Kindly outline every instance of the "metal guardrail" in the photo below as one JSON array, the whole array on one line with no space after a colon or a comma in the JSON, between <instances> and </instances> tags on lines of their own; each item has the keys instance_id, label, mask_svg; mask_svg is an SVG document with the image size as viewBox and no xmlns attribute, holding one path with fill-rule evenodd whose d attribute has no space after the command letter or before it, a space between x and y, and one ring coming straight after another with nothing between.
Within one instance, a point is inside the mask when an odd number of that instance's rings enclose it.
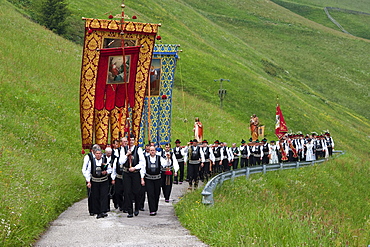
<instances>
[{"instance_id":1,"label":"metal guardrail","mask_svg":"<svg viewBox=\"0 0 370 247\"><path fill-rule=\"evenodd\" d=\"M221 173L217 175L207 182L201 194L203 195L202 204L212 205L214 202L213 196L213 192L217 186L222 185L224 181L229 179L234 180L234 178L242 176L246 176L247 180L251 174L260 173L262 172L264 174L269 171L274 171L278 170L291 169L314 165L320 163L327 161L329 159L321 159L313 161L307 162L308 161L299 162L295 162L283 163L271 164L259 166L247 167ZM336 154L330 158L338 157L346 152L339 150L335 150L332 154Z\"/></svg>"}]
</instances>

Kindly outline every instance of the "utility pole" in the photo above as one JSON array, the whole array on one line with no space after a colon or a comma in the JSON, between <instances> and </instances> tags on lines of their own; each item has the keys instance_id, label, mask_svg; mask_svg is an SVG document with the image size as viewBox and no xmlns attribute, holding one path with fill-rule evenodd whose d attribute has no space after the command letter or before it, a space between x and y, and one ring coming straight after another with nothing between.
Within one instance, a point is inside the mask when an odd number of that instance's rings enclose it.
<instances>
[{"instance_id":1,"label":"utility pole","mask_svg":"<svg viewBox=\"0 0 370 247\"><path fill-rule=\"evenodd\" d=\"M222 83L223 81L227 81L230 82L230 80L228 79L224 79L220 78L222 79L214 79L215 83L216 81L220 81L220 88L218 92L220 99L220 107L222 110L223 104L223 100L225 96L227 91L225 91L227 90L222 88Z\"/></svg>"}]
</instances>

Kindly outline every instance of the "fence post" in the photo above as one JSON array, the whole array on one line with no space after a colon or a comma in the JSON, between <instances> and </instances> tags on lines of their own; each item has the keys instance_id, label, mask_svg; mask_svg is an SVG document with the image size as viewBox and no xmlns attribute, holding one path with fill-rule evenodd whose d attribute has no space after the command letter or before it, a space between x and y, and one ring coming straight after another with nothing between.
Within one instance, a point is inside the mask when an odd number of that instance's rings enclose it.
<instances>
[{"instance_id":1,"label":"fence post","mask_svg":"<svg viewBox=\"0 0 370 247\"><path fill-rule=\"evenodd\" d=\"M235 176L235 171L233 169L231 178L232 182L234 182Z\"/></svg>"},{"instance_id":2,"label":"fence post","mask_svg":"<svg viewBox=\"0 0 370 247\"><path fill-rule=\"evenodd\" d=\"M267 173L266 172L266 165L263 165L263 174Z\"/></svg>"},{"instance_id":3,"label":"fence post","mask_svg":"<svg viewBox=\"0 0 370 247\"><path fill-rule=\"evenodd\" d=\"M299 168L299 162L297 160L296 164L296 168Z\"/></svg>"},{"instance_id":4,"label":"fence post","mask_svg":"<svg viewBox=\"0 0 370 247\"><path fill-rule=\"evenodd\" d=\"M280 170L283 170L283 163L280 163Z\"/></svg>"},{"instance_id":5,"label":"fence post","mask_svg":"<svg viewBox=\"0 0 370 247\"><path fill-rule=\"evenodd\" d=\"M203 197L202 202L203 204L212 205L213 205L214 202L213 197L213 192L208 192L208 191L206 192L202 192Z\"/></svg>"},{"instance_id":6,"label":"fence post","mask_svg":"<svg viewBox=\"0 0 370 247\"><path fill-rule=\"evenodd\" d=\"M246 179L248 179L250 175L250 169L248 166L246 169Z\"/></svg>"}]
</instances>

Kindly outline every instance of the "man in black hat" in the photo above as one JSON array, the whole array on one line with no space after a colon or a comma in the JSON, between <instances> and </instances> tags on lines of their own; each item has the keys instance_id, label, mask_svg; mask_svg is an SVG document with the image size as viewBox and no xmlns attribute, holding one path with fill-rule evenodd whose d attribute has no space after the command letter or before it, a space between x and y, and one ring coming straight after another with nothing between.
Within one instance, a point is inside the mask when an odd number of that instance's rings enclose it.
<instances>
[{"instance_id":1,"label":"man in black hat","mask_svg":"<svg viewBox=\"0 0 370 247\"><path fill-rule=\"evenodd\" d=\"M215 174L220 173L220 166L222 165L221 156L221 149L219 140L217 140L214 143L213 147L212 145L212 151L215 158L215 160L212 165L212 174Z\"/></svg>"},{"instance_id":2,"label":"man in black hat","mask_svg":"<svg viewBox=\"0 0 370 247\"><path fill-rule=\"evenodd\" d=\"M250 154L249 148L246 144L246 141L243 139L242 138L241 145L240 147L239 147L241 159L241 168L247 167L248 165L248 161Z\"/></svg>"},{"instance_id":3,"label":"man in black hat","mask_svg":"<svg viewBox=\"0 0 370 247\"><path fill-rule=\"evenodd\" d=\"M269 148L270 148L266 138L263 138L261 141L263 156L262 160L262 164L269 164L269 156L268 158L269 152Z\"/></svg>"},{"instance_id":4,"label":"man in black hat","mask_svg":"<svg viewBox=\"0 0 370 247\"><path fill-rule=\"evenodd\" d=\"M189 181L189 189L191 190L194 183L194 188L195 190L198 186L198 182L200 167L203 167L205 160L204 154L202 150L198 145L198 142L195 138L192 142L192 146L189 147L189 153L188 151L189 161L188 169Z\"/></svg>"},{"instance_id":5,"label":"man in black hat","mask_svg":"<svg viewBox=\"0 0 370 247\"><path fill-rule=\"evenodd\" d=\"M176 146L173 150L173 152L176 158L177 162L179 166L179 171L177 175L177 176L174 177L174 184L178 184L178 183L182 184L184 177L184 170L186 159L187 147L182 147L180 146L181 142L178 138L175 142Z\"/></svg>"},{"instance_id":6,"label":"man in black hat","mask_svg":"<svg viewBox=\"0 0 370 247\"><path fill-rule=\"evenodd\" d=\"M240 150L239 149L236 145L236 143L233 143L231 149L230 148L232 155L232 161L231 159L233 170L234 170L238 168L240 154Z\"/></svg>"},{"instance_id":7,"label":"man in black hat","mask_svg":"<svg viewBox=\"0 0 370 247\"><path fill-rule=\"evenodd\" d=\"M248 146L250 155L248 160L249 166L254 166L255 162L254 154L253 150L255 143L255 141L254 143L251 137L249 140L249 143L246 145Z\"/></svg>"},{"instance_id":8,"label":"man in black hat","mask_svg":"<svg viewBox=\"0 0 370 247\"><path fill-rule=\"evenodd\" d=\"M221 145L221 152L222 168L222 172L231 170L229 165L232 159L232 154L229 147L228 147L226 142L222 142Z\"/></svg>"},{"instance_id":9,"label":"man in black hat","mask_svg":"<svg viewBox=\"0 0 370 247\"><path fill-rule=\"evenodd\" d=\"M262 145L260 144L258 138L254 143L253 149L254 159L254 165L261 165L263 157Z\"/></svg>"},{"instance_id":10,"label":"man in black hat","mask_svg":"<svg viewBox=\"0 0 370 247\"><path fill-rule=\"evenodd\" d=\"M208 148L208 142L207 140L203 140L202 143L202 150L204 154L205 160L204 165L205 166L201 167L200 175L200 179L203 181L208 181L209 177L210 177L211 169L210 164L215 162L215 158L213 154L212 150L209 146Z\"/></svg>"},{"instance_id":11,"label":"man in black hat","mask_svg":"<svg viewBox=\"0 0 370 247\"><path fill-rule=\"evenodd\" d=\"M334 142L332 137L331 137L329 132L326 132L325 135L325 140L326 144L329 154L329 156L333 156L332 155L334 148Z\"/></svg>"}]
</instances>

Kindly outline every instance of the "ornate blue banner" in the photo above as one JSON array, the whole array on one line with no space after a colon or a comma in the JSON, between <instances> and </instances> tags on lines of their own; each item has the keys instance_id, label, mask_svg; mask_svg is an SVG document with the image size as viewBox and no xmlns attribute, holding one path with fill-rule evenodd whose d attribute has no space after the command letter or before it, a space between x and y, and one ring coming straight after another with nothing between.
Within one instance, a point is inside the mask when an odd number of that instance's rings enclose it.
<instances>
[{"instance_id":1,"label":"ornate blue banner","mask_svg":"<svg viewBox=\"0 0 370 247\"><path fill-rule=\"evenodd\" d=\"M148 83L148 88L145 99L144 107L140 129L139 143L140 147L149 142L153 142L162 145L171 141L171 127L172 105L172 93L174 82L174 77L178 55L178 51L179 45L173 44L156 44L154 48L152 62L150 72L150 77Z\"/></svg>"}]
</instances>

